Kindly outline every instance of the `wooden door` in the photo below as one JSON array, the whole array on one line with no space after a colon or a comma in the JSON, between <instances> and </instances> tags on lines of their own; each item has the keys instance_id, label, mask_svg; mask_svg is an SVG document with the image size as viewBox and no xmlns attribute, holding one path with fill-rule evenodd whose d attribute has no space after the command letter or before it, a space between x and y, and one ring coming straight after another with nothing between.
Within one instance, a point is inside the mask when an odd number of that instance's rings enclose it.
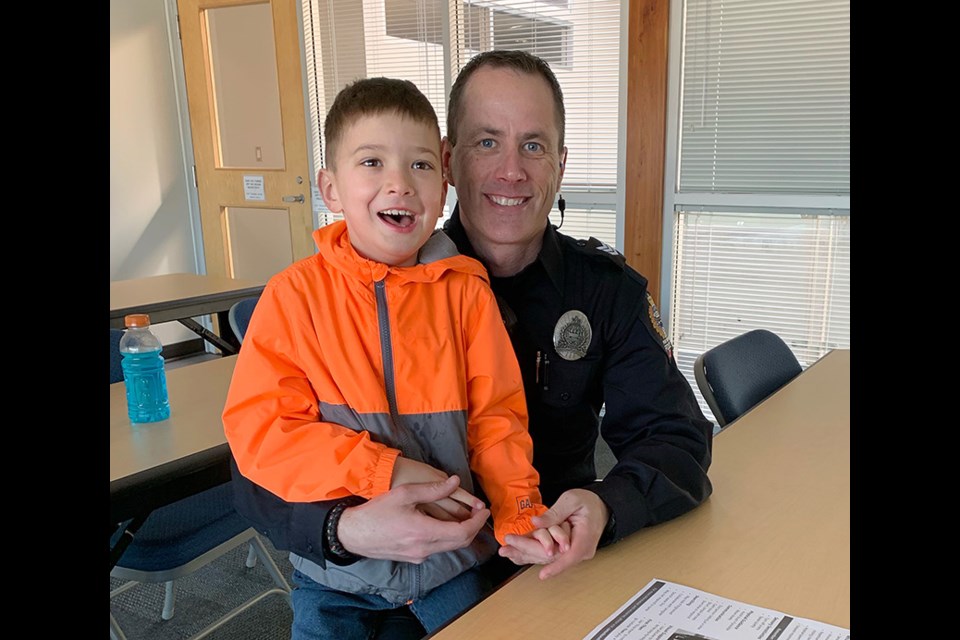
<instances>
[{"instance_id":1,"label":"wooden door","mask_svg":"<svg viewBox=\"0 0 960 640\"><path fill-rule=\"evenodd\" d=\"M179 24L200 210L205 265L207 274L264 280L294 261L314 254L311 194L296 0L178 0Z\"/></svg>"}]
</instances>

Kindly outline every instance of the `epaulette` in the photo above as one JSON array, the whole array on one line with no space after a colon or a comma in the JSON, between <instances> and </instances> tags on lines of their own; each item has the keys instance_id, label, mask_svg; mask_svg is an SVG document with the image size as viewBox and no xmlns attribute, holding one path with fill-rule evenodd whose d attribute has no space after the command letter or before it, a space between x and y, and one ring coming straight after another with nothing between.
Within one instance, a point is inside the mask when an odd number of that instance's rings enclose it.
<instances>
[{"instance_id":1,"label":"epaulette","mask_svg":"<svg viewBox=\"0 0 960 640\"><path fill-rule=\"evenodd\" d=\"M587 239L579 239L575 241L575 245L585 254L605 257L613 262L618 266L622 267L626 264L626 260L624 256L614 248L601 241L594 237Z\"/></svg>"}]
</instances>

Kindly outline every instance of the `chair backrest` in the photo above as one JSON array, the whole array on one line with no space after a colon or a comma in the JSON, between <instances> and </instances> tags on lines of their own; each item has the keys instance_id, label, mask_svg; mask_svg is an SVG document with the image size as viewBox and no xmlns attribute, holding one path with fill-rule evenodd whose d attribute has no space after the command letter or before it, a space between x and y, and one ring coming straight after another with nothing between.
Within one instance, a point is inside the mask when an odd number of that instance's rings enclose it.
<instances>
[{"instance_id":1,"label":"chair backrest","mask_svg":"<svg viewBox=\"0 0 960 640\"><path fill-rule=\"evenodd\" d=\"M695 361L694 370L697 385L718 422L721 428L742 415L801 373L802 367L788 345L778 336L769 330L757 329L731 339L701 354Z\"/></svg>"},{"instance_id":2,"label":"chair backrest","mask_svg":"<svg viewBox=\"0 0 960 640\"><path fill-rule=\"evenodd\" d=\"M123 373L121 363L121 355L119 347L120 340L123 335L123 330L111 328L110 331L110 383L112 384L123 380Z\"/></svg>"},{"instance_id":3,"label":"chair backrest","mask_svg":"<svg viewBox=\"0 0 960 640\"><path fill-rule=\"evenodd\" d=\"M231 329L241 344L254 309L259 299L259 296L253 296L239 301L233 304L228 313L228 317Z\"/></svg>"}]
</instances>

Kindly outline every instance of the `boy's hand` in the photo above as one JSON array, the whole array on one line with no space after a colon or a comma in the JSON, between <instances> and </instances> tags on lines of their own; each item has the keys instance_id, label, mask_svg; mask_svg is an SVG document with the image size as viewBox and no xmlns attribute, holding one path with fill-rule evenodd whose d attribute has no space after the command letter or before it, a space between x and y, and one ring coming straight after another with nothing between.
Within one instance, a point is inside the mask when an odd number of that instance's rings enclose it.
<instances>
[{"instance_id":1,"label":"boy's hand","mask_svg":"<svg viewBox=\"0 0 960 640\"><path fill-rule=\"evenodd\" d=\"M558 555L570 549L570 524L565 521L557 525L536 529L521 537L530 539L539 543L541 547L529 546L527 556L521 561L519 557L502 553L500 555L508 557L517 564L526 564L530 563L543 564L549 563ZM507 540L508 544L517 544L517 537L510 535Z\"/></svg>"},{"instance_id":2,"label":"boy's hand","mask_svg":"<svg viewBox=\"0 0 960 640\"><path fill-rule=\"evenodd\" d=\"M499 555L509 558L516 564L540 564L545 565L540 571L539 576L541 580L555 576L578 563L591 558L595 555L598 543L609 518L609 509L595 493L582 489L570 489L563 493L554 505L541 516L534 516L532 520L534 524L549 528L566 524L569 532L569 548L563 553L547 558L541 546L523 536L506 536L507 545L500 547Z\"/></svg>"},{"instance_id":3,"label":"boy's hand","mask_svg":"<svg viewBox=\"0 0 960 640\"><path fill-rule=\"evenodd\" d=\"M417 508L423 513L440 520L461 522L470 518L477 510L485 508L484 503L461 487L457 488L449 497L434 502L418 504ZM448 478L448 474L429 465L400 455L396 460L391 481L391 489L401 485L425 483L441 483Z\"/></svg>"},{"instance_id":4,"label":"boy's hand","mask_svg":"<svg viewBox=\"0 0 960 640\"><path fill-rule=\"evenodd\" d=\"M551 526L545 529L550 535L552 539L556 544L556 553L562 553L568 551L570 547L571 524L568 521L564 521L559 524ZM539 529L534 532L544 531L544 529Z\"/></svg>"}]
</instances>

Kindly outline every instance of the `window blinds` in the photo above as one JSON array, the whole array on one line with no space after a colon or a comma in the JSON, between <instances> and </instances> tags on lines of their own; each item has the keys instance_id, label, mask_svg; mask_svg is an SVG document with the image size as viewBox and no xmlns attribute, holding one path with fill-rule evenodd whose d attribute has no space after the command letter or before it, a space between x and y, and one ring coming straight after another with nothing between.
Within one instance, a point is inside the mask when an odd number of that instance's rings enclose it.
<instances>
[{"instance_id":1,"label":"window blinds","mask_svg":"<svg viewBox=\"0 0 960 640\"><path fill-rule=\"evenodd\" d=\"M620 4L618 0L504 0L497 2L466 0L302 0L308 81L311 102L315 165L322 166L322 122L330 102L340 88L356 78L382 75L410 79L428 96L437 112L443 134L446 128L446 106L450 85L461 67L476 53L495 48L527 50L547 60L561 84L566 104L566 139L569 155L562 190L567 206L562 230L576 236L594 236L615 246L619 119ZM559 214L554 210L552 221L559 225ZM320 223L332 221L328 213ZM450 206L456 193L451 189Z\"/></svg>"},{"instance_id":2,"label":"window blinds","mask_svg":"<svg viewBox=\"0 0 960 640\"><path fill-rule=\"evenodd\" d=\"M679 186L681 192L849 194L850 91L849 68L849 0L687 0L684 36L683 84Z\"/></svg>"},{"instance_id":3,"label":"window blinds","mask_svg":"<svg viewBox=\"0 0 960 640\"><path fill-rule=\"evenodd\" d=\"M707 416L712 417L696 386L691 366L697 354L754 328L768 328L786 341L805 368L831 348L849 348L850 248L849 187L849 0L674 0L683 17L680 72L675 181L664 200L673 211L672 277L670 327L679 366L691 383Z\"/></svg>"}]
</instances>

